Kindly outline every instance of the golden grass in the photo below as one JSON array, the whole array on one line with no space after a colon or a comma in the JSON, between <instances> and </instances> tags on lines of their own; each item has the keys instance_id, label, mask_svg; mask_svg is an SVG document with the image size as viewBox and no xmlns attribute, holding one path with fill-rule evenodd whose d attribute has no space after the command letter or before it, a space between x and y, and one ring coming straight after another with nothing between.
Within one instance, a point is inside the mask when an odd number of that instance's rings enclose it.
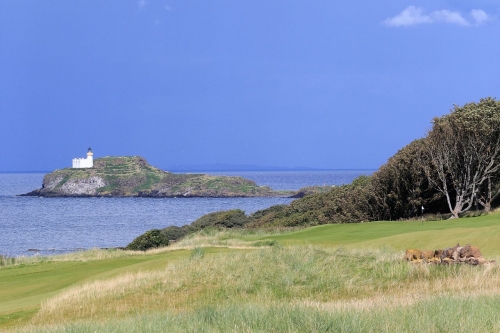
<instances>
[{"instance_id":1,"label":"golden grass","mask_svg":"<svg viewBox=\"0 0 500 333\"><path fill-rule=\"evenodd\" d=\"M500 304L500 296L475 296L471 297L443 296L427 300L423 299L401 306L390 304L371 303L372 307L335 309L305 305L289 304L284 302L258 303L249 302L210 306L181 313L174 313L167 311L155 313L140 313L107 321L88 320L69 323L27 327L23 332L149 332L300 332L437 332L500 332L500 321L498 317L498 308Z\"/></svg>"},{"instance_id":2,"label":"golden grass","mask_svg":"<svg viewBox=\"0 0 500 333\"><path fill-rule=\"evenodd\" d=\"M69 289L43 303L40 312L33 318L32 325L50 325L77 320L106 320L140 314L161 312L182 313L213 305L222 306L230 304L290 304L327 311L340 310L366 310L383 307L410 306L416 302L451 295L462 297L482 295L500 295L500 269L496 264L482 267L415 265L401 261L402 253L388 250L327 250L306 246L297 246L288 248L269 248L246 252L223 253L211 256L199 255L167 266L165 270L147 272L129 273L109 280L97 281Z\"/></svg>"},{"instance_id":3,"label":"golden grass","mask_svg":"<svg viewBox=\"0 0 500 333\"><path fill-rule=\"evenodd\" d=\"M240 240L227 241L222 239L225 235L221 237L217 236L209 236L200 234L196 234L191 237L167 247L157 248L146 251L137 251L114 249L102 249L96 248L83 251L77 251L63 254L48 256L35 255L31 256L19 256L5 259L2 266L0 264L0 269L18 265L28 265L46 262L83 262L123 258L140 256L141 257L186 249L189 250L199 247L213 247L243 249L250 249L255 247L251 246L251 242Z\"/></svg>"},{"instance_id":4,"label":"golden grass","mask_svg":"<svg viewBox=\"0 0 500 333\"><path fill-rule=\"evenodd\" d=\"M83 262L99 260L113 259L134 256L143 256L148 254L144 252L134 251L129 251L110 249L109 250L105 249L94 248L86 251L79 251L56 255L50 256L42 256L38 255L28 256L17 256L5 261L5 265L0 266L0 269L7 267L18 265L26 265L35 264L43 262L59 262L72 261Z\"/></svg>"},{"instance_id":5,"label":"golden grass","mask_svg":"<svg viewBox=\"0 0 500 333\"><path fill-rule=\"evenodd\" d=\"M213 229L207 229L187 236L171 245L172 248L212 247L216 246L231 247L254 247L255 242L267 237L289 233L289 230L275 230L267 231L240 229L225 229L221 230Z\"/></svg>"}]
</instances>

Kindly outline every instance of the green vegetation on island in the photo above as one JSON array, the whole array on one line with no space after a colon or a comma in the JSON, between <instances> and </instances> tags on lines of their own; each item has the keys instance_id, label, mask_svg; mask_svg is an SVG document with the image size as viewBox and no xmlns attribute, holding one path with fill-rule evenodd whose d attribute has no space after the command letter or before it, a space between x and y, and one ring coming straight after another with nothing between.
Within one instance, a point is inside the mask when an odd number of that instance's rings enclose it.
<instances>
[{"instance_id":1,"label":"green vegetation on island","mask_svg":"<svg viewBox=\"0 0 500 333\"><path fill-rule=\"evenodd\" d=\"M161 170L148 164L144 158L136 156L130 157L106 157L95 159L93 168L68 168L54 171L44 177L42 188L31 192L25 195L50 197L71 196L129 196L152 197L246 197L269 196L288 196L294 194L290 191L275 191L265 186L258 186L255 182L241 177L227 176L217 176L202 174L177 174Z\"/></svg>"}]
</instances>

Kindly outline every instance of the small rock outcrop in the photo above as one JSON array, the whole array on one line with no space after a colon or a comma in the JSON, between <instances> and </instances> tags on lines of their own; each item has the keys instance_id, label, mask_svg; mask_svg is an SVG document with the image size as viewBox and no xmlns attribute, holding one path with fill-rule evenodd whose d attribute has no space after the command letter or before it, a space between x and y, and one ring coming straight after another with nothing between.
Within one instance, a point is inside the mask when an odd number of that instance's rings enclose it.
<instances>
[{"instance_id":1,"label":"small rock outcrop","mask_svg":"<svg viewBox=\"0 0 500 333\"><path fill-rule=\"evenodd\" d=\"M427 251L418 249L407 249L405 253L404 259L410 262L415 263L451 264L459 264L480 265L492 263L496 261L487 261L482 255L478 247L468 244L462 247L458 244L450 248Z\"/></svg>"},{"instance_id":2,"label":"small rock outcrop","mask_svg":"<svg viewBox=\"0 0 500 333\"><path fill-rule=\"evenodd\" d=\"M93 176L83 179L71 179L64 183L61 187L61 191L68 193L72 193L76 195L91 195L97 192L97 190L106 186L107 184L105 180L101 177L97 176Z\"/></svg>"}]
</instances>

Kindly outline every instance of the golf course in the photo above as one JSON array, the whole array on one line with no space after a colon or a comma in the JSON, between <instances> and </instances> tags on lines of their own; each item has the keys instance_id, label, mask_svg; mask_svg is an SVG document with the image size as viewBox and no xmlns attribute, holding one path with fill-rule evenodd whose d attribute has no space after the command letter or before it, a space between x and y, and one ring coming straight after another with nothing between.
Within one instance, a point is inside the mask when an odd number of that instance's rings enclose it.
<instances>
[{"instance_id":1,"label":"golf course","mask_svg":"<svg viewBox=\"0 0 500 333\"><path fill-rule=\"evenodd\" d=\"M0 264L0 331L39 332L144 332L216 332L239 331L294 332L317 331L346 332L479 332L500 330L500 269L496 263L481 266L412 264L403 260L405 248L441 249L460 244L472 244L479 247L484 257L491 261L500 259L500 213L491 213L483 216L437 221L411 221L324 225L291 231L225 230L208 229L195 233L167 247L143 252L112 250L93 250L49 257L2 258Z\"/></svg>"}]
</instances>

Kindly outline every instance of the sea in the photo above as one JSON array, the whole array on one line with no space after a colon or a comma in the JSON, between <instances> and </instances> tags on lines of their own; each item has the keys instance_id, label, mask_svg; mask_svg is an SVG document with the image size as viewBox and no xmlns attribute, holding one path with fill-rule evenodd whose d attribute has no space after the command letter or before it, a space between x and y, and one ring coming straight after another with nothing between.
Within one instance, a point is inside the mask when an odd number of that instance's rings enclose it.
<instances>
[{"instance_id":1,"label":"sea","mask_svg":"<svg viewBox=\"0 0 500 333\"><path fill-rule=\"evenodd\" d=\"M38 255L51 255L94 248L105 248L124 247L136 237L148 230L188 224L208 213L239 208L249 214L279 204L288 204L294 199L286 198L108 198L58 198L22 197L18 195L40 188L45 173L0 173L0 255L6 257ZM259 185L266 185L275 190L297 190L305 186L322 185L340 185L349 183L358 176L371 174L374 170L340 170L318 171L244 171L196 172L216 175L239 176L255 181Z\"/></svg>"}]
</instances>

